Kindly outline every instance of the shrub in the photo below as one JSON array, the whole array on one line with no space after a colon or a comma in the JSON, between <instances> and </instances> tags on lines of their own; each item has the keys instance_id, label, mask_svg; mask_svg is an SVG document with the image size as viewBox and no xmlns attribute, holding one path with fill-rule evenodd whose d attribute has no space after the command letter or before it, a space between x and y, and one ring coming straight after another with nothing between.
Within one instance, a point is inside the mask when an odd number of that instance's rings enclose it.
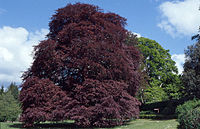
<instances>
[{"instance_id":1,"label":"shrub","mask_svg":"<svg viewBox=\"0 0 200 129\"><path fill-rule=\"evenodd\" d=\"M200 100L193 99L195 100L190 100L181 105L178 106L176 110L177 115L180 116L180 114L187 113L188 111L193 109L199 106L200 106Z\"/></svg>"},{"instance_id":2,"label":"shrub","mask_svg":"<svg viewBox=\"0 0 200 129\"><path fill-rule=\"evenodd\" d=\"M200 106L196 108L191 110L185 114L183 116L182 114L182 119L179 120L180 125L179 126L178 128L181 129L200 129Z\"/></svg>"},{"instance_id":3,"label":"shrub","mask_svg":"<svg viewBox=\"0 0 200 129\"><path fill-rule=\"evenodd\" d=\"M191 100L184 103L184 104L177 107L176 112L178 116L179 127L177 128L182 129L200 129L200 100L194 100L196 99L192 100Z\"/></svg>"},{"instance_id":4,"label":"shrub","mask_svg":"<svg viewBox=\"0 0 200 129\"><path fill-rule=\"evenodd\" d=\"M167 115L156 113L152 111L141 111L140 114L140 119L173 119L174 117L174 115L170 115L172 114L168 115Z\"/></svg>"},{"instance_id":5,"label":"shrub","mask_svg":"<svg viewBox=\"0 0 200 129\"><path fill-rule=\"evenodd\" d=\"M172 106L167 106L169 107L165 107L161 112L161 114L166 115L170 115L174 113L174 107Z\"/></svg>"},{"instance_id":6,"label":"shrub","mask_svg":"<svg viewBox=\"0 0 200 129\"><path fill-rule=\"evenodd\" d=\"M176 115L176 110L177 106L182 104L190 98L182 98L180 99L173 99L165 101L152 103L148 103L141 105L140 110L145 111L152 111L156 108L159 108L160 112L160 114L167 115Z\"/></svg>"}]
</instances>

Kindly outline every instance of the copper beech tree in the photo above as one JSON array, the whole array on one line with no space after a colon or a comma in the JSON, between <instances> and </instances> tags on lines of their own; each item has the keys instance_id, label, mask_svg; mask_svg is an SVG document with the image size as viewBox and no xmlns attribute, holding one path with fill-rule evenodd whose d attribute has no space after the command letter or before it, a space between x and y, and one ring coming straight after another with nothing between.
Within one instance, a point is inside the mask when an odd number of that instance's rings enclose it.
<instances>
[{"instance_id":1,"label":"copper beech tree","mask_svg":"<svg viewBox=\"0 0 200 129\"><path fill-rule=\"evenodd\" d=\"M74 120L76 125L86 127L90 126L105 127L119 125L123 124L126 121L136 117L137 118L139 114L139 108L140 102L134 97L140 84L140 74L139 69L141 60L139 51L134 47L125 45L125 41L128 33L124 28L127 20L114 13L105 13L96 6L78 3L76 4L69 4L65 7L57 10L56 14L52 16L52 20L49 24L50 30L46 40L40 42L34 49L34 62L28 71L23 74L22 79L23 77L22 89L20 95L20 100L22 103L22 109L23 111L20 120L25 123L25 126L33 126L34 122L49 121L57 121L69 119Z\"/></svg>"}]
</instances>

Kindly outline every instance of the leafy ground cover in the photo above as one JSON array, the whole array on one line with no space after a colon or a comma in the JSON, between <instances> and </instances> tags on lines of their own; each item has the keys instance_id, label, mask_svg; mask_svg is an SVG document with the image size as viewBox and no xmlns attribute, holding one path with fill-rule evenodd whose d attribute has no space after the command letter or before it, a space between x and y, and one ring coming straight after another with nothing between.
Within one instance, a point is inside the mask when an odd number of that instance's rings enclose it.
<instances>
[{"instance_id":1,"label":"leafy ground cover","mask_svg":"<svg viewBox=\"0 0 200 129\"><path fill-rule=\"evenodd\" d=\"M142 119L138 119L130 122L126 125L115 127L110 129L177 129L178 122L174 119L168 120L160 120ZM40 124L33 128L36 129L69 129L74 129L72 128L82 129L77 127L71 123L42 123L44 124ZM0 129L20 129L22 128L22 124L20 123L9 123L3 122L5 123L1 123ZM32 129L31 127L30 129ZM89 129L88 127L87 129Z\"/></svg>"}]
</instances>

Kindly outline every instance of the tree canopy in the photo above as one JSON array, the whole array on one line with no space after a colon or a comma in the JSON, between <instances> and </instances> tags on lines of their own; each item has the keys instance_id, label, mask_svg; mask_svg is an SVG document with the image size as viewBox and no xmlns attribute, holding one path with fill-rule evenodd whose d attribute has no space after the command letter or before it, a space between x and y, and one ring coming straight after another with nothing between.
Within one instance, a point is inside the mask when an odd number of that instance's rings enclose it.
<instances>
[{"instance_id":1,"label":"tree canopy","mask_svg":"<svg viewBox=\"0 0 200 129\"><path fill-rule=\"evenodd\" d=\"M77 125L86 126L100 126L104 127L122 124L129 119L136 118L139 116L139 107L140 103L135 97L137 91L140 85L140 79L141 75L139 70L141 60L139 51L133 46L129 46L125 45L127 34L127 30L123 29L126 23L125 19L118 15L113 13L104 13L99 7L91 5L78 3L73 5L69 3L66 7L58 9L56 14L51 19L53 20L49 23L50 31L46 40L40 42L34 49L34 61L30 69L24 73L22 88L20 95L20 100L22 103L22 110L21 121L25 123L25 126L32 126L36 122L49 120L50 121L56 121L68 119L74 120ZM132 42L132 44L136 44L136 42Z\"/></svg>"},{"instance_id":2,"label":"tree canopy","mask_svg":"<svg viewBox=\"0 0 200 129\"><path fill-rule=\"evenodd\" d=\"M10 91L12 95L13 95L16 100L18 100L19 95L19 91L18 86L14 83L13 82L9 85L8 90L9 91Z\"/></svg>"},{"instance_id":3,"label":"tree canopy","mask_svg":"<svg viewBox=\"0 0 200 129\"><path fill-rule=\"evenodd\" d=\"M198 42L193 45L189 46L188 47L185 51L185 55L186 59L184 65L184 69L182 77L183 82L184 86L184 89L187 96L190 97L200 98L200 66L200 42L198 38Z\"/></svg>"},{"instance_id":4,"label":"tree canopy","mask_svg":"<svg viewBox=\"0 0 200 129\"><path fill-rule=\"evenodd\" d=\"M148 83L149 85L146 90L146 99L148 99L148 101L160 101L175 98L179 98L180 96L181 83L180 78L178 75L178 70L176 66L175 65L175 61L172 60L170 55L169 50L165 50L161 45L154 40L148 39L149 38L140 37L142 38L138 38L138 46L144 58L144 62L145 66L144 69L149 77ZM157 92L157 94L154 93Z\"/></svg>"},{"instance_id":5,"label":"tree canopy","mask_svg":"<svg viewBox=\"0 0 200 129\"><path fill-rule=\"evenodd\" d=\"M21 112L20 107L18 102L14 97L11 92L12 91L6 91L8 92L3 92L0 96L0 122L5 121L13 121L17 120L18 117Z\"/></svg>"},{"instance_id":6,"label":"tree canopy","mask_svg":"<svg viewBox=\"0 0 200 129\"><path fill-rule=\"evenodd\" d=\"M2 84L0 91L0 95L2 95L4 92L4 86Z\"/></svg>"},{"instance_id":7,"label":"tree canopy","mask_svg":"<svg viewBox=\"0 0 200 129\"><path fill-rule=\"evenodd\" d=\"M152 102L161 101L169 99L176 99L182 96L181 91L180 91L182 86L181 82L180 77L178 74L178 70L176 66L175 65L175 61L172 60L170 55L169 50L165 50L161 45L154 40L149 39L143 37L137 38L138 43L136 44L131 44L130 40L131 41L135 41L136 39L135 38L136 36L130 32L126 41L127 45L138 47L140 51L143 56L143 65L141 71L144 73L143 76L144 81L147 80L147 83L144 83L144 85L141 89L139 93L141 99L145 102Z\"/></svg>"}]
</instances>

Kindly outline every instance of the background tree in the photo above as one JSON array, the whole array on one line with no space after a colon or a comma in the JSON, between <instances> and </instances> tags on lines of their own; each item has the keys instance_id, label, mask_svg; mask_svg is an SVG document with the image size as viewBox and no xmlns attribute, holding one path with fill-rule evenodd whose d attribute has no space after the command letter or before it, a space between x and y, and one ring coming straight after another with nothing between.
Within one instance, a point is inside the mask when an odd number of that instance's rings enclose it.
<instances>
[{"instance_id":1,"label":"background tree","mask_svg":"<svg viewBox=\"0 0 200 129\"><path fill-rule=\"evenodd\" d=\"M0 95L2 95L4 92L4 86L2 84L0 91Z\"/></svg>"},{"instance_id":2,"label":"background tree","mask_svg":"<svg viewBox=\"0 0 200 129\"><path fill-rule=\"evenodd\" d=\"M138 44L134 44L134 46L138 47L140 50L143 56L143 62L144 66L142 68L142 72L147 75L146 76L144 80L147 80L147 83L144 83L144 90L143 87L140 91L140 95L143 95L143 99L147 102L153 102L166 100L171 99L176 99L181 97L182 95L181 91L182 87L181 81L179 76L177 67L175 66L175 62L171 59L171 55L169 54L169 50L165 50L160 44L153 40L147 38L141 37L142 38L137 38ZM129 34L126 42L128 45L132 45L130 41L135 41L135 35L129 32Z\"/></svg>"},{"instance_id":3,"label":"background tree","mask_svg":"<svg viewBox=\"0 0 200 129\"><path fill-rule=\"evenodd\" d=\"M184 69L182 77L183 82L185 90L186 95L189 97L196 98L200 98L200 66L200 42L199 37L196 37L198 41L198 42L193 45L189 46L188 47L185 51L185 55L186 59L184 65ZM194 38L195 40L195 37Z\"/></svg>"},{"instance_id":4,"label":"background tree","mask_svg":"<svg viewBox=\"0 0 200 129\"><path fill-rule=\"evenodd\" d=\"M11 93L11 91L7 91L9 92L6 92L1 95L0 96L0 119L1 123L3 121L13 121L17 120L18 117L21 112L20 107L18 102Z\"/></svg>"},{"instance_id":5,"label":"background tree","mask_svg":"<svg viewBox=\"0 0 200 129\"><path fill-rule=\"evenodd\" d=\"M14 83L12 82L8 87L8 91L10 91L12 95L13 95L16 100L18 100L19 95L19 91L18 86Z\"/></svg>"},{"instance_id":6,"label":"background tree","mask_svg":"<svg viewBox=\"0 0 200 129\"><path fill-rule=\"evenodd\" d=\"M30 69L24 73L22 88L20 95L20 99L23 111L21 117L21 121L25 122L25 126L32 126L34 122L49 120L54 121L68 119L75 120L76 125L87 126L103 126L103 127L123 124L126 121L139 116L139 107L140 103L135 97L140 84L140 53L135 47L125 45L125 41L127 36L127 32L124 28L126 20L118 15L113 13L103 13L102 10L95 6L77 3L73 5L70 4L63 8L59 9L55 15L53 15L52 20L49 24L50 28L48 39L41 42L34 50L34 62ZM134 45L136 42L132 42Z\"/></svg>"},{"instance_id":7,"label":"background tree","mask_svg":"<svg viewBox=\"0 0 200 129\"><path fill-rule=\"evenodd\" d=\"M176 66L175 67L175 63L176 62L171 59L171 55L169 54L169 50L165 50L160 44L153 40L146 38L140 37L142 38L138 38L138 46L142 54L143 54L145 67L146 72L149 77L147 89L144 91L144 95L145 94L149 97L151 96L152 99L148 98L149 100L147 101L160 101L170 99L176 99L182 96L180 90L182 85L178 74L178 70ZM154 93L157 91L157 94Z\"/></svg>"}]
</instances>

